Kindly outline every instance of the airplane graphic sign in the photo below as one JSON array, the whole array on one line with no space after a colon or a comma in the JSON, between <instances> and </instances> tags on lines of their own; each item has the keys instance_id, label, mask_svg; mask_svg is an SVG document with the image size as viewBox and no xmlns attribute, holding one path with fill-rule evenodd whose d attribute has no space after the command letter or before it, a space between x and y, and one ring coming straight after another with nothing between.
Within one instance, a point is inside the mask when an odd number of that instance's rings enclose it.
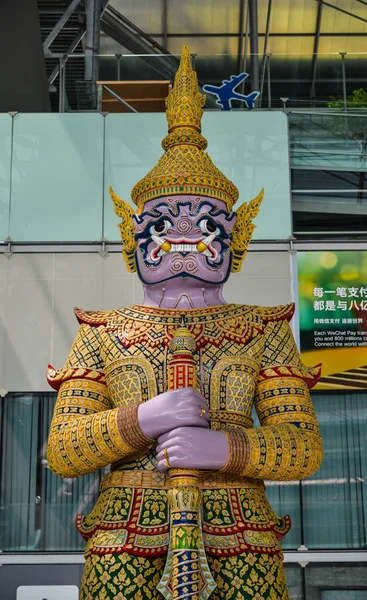
<instances>
[{"instance_id":1,"label":"airplane graphic sign","mask_svg":"<svg viewBox=\"0 0 367 600\"><path fill-rule=\"evenodd\" d=\"M247 95L236 93L235 88L248 77L248 73L244 72L237 75L232 75L229 80L223 80L221 87L207 84L202 87L205 92L213 94L217 96L216 104L220 105L223 110L231 110L232 106L232 100L239 100L244 102L250 111L255 108L255 101L261 93L254 91Z\"/></svg>"}]
</instances>

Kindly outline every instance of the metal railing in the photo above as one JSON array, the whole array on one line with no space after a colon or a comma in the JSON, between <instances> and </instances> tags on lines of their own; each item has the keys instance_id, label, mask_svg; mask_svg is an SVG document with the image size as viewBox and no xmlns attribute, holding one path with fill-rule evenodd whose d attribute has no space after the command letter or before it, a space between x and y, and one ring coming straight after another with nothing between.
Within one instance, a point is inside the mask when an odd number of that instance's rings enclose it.
<instances>
[{"instance_id":1,"label":"metal railing","mask_svg":"<svg viewBox=\"0 0 367 600\"><path fill-rule=\"evenodd\" d=\"M367 85L367 78L361 65L359 69L361 76L355 77L355 68L356 64L367 59L367 52L361 53L338 52L326 54L274 54L269 53L257 55L262 64L259 68L260 95L255 107L268 109L281 108L311 108L315 110L328 107L333 101L332 96L338 97L341 108L347 110L353 107L348 95L348 90L357 89ZM177 65L178 55L166 54L99 54L100 70L99 79L104 81L145 80L167 79L166 62L170 57ZM216 85L233 73L237 73L236 56L230 54L206 55L192 55L199 80L202 84L210 83ZM86 59L86 54L55 55L59 60L59 83L58 87L60 112L64 112L66 104L65 74L71 61L82 58ZM81 87L88 83L91 91L96 82L90 81L74 82ZM251 74L241 86L241 92L245 94L245 88L251 81ZM327 84L327 95L320 96L318 88ZM211 109L219 109L212 100L215 96L209 96ZM295 77L288 76L290 63L295 73ZM316 66L310 76L310 65L316 62ZM290 94L290 89L294 90L297 85L299 90ZM234 103L233 109L244 107ZM279 87L284 88L284 94L279 93ZM251 55L244 64L245 71ZM348 75L353 69L353 77ZM94 87L92 96L97 91Z\"/></svg>"}]
</instances>

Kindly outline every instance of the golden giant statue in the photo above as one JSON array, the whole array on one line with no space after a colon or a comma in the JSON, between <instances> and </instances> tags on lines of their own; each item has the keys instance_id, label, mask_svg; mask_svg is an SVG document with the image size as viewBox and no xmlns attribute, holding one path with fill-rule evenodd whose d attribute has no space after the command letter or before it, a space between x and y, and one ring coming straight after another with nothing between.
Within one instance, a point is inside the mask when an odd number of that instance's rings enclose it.
<instances>
[{"instance_id":1,"label":"golden giant statue","mask_svg":"<svg viewBox=\"0 0 367 600\"><path fill-rule=\"evenodd\" d=\"M267 499L263 479L285 481L312 476L322 461L322 442L309 391L318 379L320 369L303 366L289 325L294 305L267 307L225 303L221 290L231 271L240 271L263 194L233 212L239 194L235 186L215 167L205 150L207 143L200 130L205 96L200 93L188 49L184 49L173 89L166 100L168 133L163 142L164 154L154 168L133 188L132 197L137 212L110 190L119 217L124 256L129 271L136 271L144 287L144 304L107 311L76 311L80 328L63 369L48 369L49 382L58 392L48 445L49 467L62 477L78 477L111 465L110 471L103 477L98 502L89 515L78 517L77 527L86 541L86 562L80 592L80 600L207 600L288 600L280 540L290 528L289 518L277 517ZM254 406L261 426L253 426L252 413Z\"/></svg>"}]
</instances>

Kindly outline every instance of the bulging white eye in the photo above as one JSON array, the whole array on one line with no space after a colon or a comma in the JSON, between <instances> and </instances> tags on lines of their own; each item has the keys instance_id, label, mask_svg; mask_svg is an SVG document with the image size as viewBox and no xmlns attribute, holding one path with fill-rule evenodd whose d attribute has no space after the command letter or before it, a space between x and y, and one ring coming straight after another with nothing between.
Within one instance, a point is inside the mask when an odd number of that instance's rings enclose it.
<instances>
[{"instance_id":1,"label":"bulging white eye","mask_svg":"<svg viewBox=\"0 0 367 600\"><path fill-rule=\"evenodd\" d=\"M166 233L171 226L171 222L167 220L163 220L150 227L149 231L151 235L162 235Z\"/></svg>"},{"instance_id":2,"label":"bulging white eye","mask_svg":"<svg viewBox=\"0 0 367 600\"><path fill-rule=\"evenodd\" d=\"M202 232L206 234L208 234L219 233L219 229L217 228L213 222L207 219L205 219L200 222L199 226Z\"/></svg>"}]
</instances>

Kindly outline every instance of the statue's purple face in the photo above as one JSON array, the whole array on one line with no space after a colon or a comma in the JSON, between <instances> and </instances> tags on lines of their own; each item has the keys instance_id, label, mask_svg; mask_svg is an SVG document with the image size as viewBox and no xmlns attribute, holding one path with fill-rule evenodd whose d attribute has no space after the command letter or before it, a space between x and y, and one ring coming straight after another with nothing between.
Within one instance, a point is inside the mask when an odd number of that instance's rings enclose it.
<instances>
[{"instance_id":1,"label":"statue's purple face","mask_svg":"<svg viewBox=\"0 0 367 600\"><path fill-rule=\"evenodd\" d=\"M223 284L228 277L231 266L231 254L230 249L231 235L236 219L235 212L228 212L225 202L195 196L174 196L147 202L144 207L144 212L133 217L137 243L137 268L140 279L146 284L154 284L178 278L192 278L204 283Z\"/></svg>"}]
</instances>

